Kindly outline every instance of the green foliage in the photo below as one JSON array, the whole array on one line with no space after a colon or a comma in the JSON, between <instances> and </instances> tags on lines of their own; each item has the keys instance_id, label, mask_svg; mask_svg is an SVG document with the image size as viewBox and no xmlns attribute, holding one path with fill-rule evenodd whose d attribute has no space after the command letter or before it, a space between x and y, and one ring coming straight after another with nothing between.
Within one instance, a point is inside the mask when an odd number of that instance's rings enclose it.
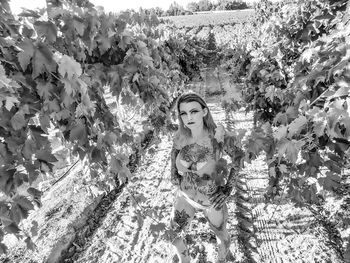
<instances>
[{"instance_id":1,"label":"green foliage","mask_svg":"<svg viewBox=\"0 0 350 263\"><path fill-rule=\"evenodd\" d=\"M215 50L217 49L216 44L215 36L213 32L210 32L208 36L207 43L207 49L210 50Z\"/></svg>"},{"instance_id":2,"label":"green foliage","mask_svg":"<svg viewBox=\"0 0 350 263\"><path fill-rule=\"evenodd\" d=\"M203 11L220 10L236 10L247 9L248 7L247 3L241 0L223 0L213 1L205 0L201 0L196 2L191 2L187 5L187 9L193 12Z\"/></svg>"},{"instance_id":3,"label":"green foliage","mask_svg":"<svg viewBox=\"0 0 350 263\"><path fill-rule=\"evenodd\" d=\"M215 9L218 10L236 10L247 9L248 7L247 3L243 2L245 1L237 0L218 0L215 5Z\"/></svg>"},{"instance_id":4,"label":"green foliage","mask_svg":"<svg viewBox=\"0 0 350 263\"><path fill-rule=\"evenodd\" d=\"M171 35L172 29L160 24L155 14L124 12L118 15L108 14L96 9L87 1L63 1L48 1L48 8L40 11L24 11L17 21L11 13L7 1L2 1L0 9L0 190L3 195L0 200L1 240L4 233L12 233L25 240L29 249L34 247L30 237L18 228L18 224L28 216L28 211L34 208L34 204L40 206L41 192L33 187L38 183L40 172L51 172L57 160L52 153L52 146L48 136L52 128L61 131L67 146L71 146L72 153L89 164L85 176L88 183L98 183L104 191L108 191L116 176L122 181L132 175L126 166L135 146L149 129L137 134L114 115L106 99L106 86L110 87L111 95L123 104L140 111L142 119L151 126L153 117L170 119L169 109L170 104L178 95L185 83L194 72L181 65L181 60L188 60L187 52L192 50L189 46L196 46L190 39L177 39ZM0 242L0 252L6 252L6 246ZM193 60L191 66L196 69L198 60ZM180 59L177 55L186 53ZM164 120L160 126L169 123ZM156 121L157 129L161 128ZM160 106L164 112L159 112Z\"/></svg>"},{"instance_id":5,"label":"green foliage","mask_svg":"<svg viewBox=\"0 0 350 263\"><path fill-rule=\"evenodd\" d=\"M208 11L212 10L213 6L212 2L209 0L200 0L198 3L198 10L201 11Z\"/></svg>"},{"instance_id":6,"label":"green foliage","mask_svg":"<svg viewBox=\"0 0 350 263\"><path fill-rule=\"evenodd\" d=\"M166 15L169 16L175 16L184 15L185 10L184 9L182 6L175 1L168 7L170 8L166 11Z\"/></svg>"},{"instance_id":7,"label":"green foliage","mask_svg":"<svg viewBox=\"0 0 350 263\"><path fill-rule=\"evenodd\" d=\"M327 211L323 207L330 196L343 203L332 216L325 214L322 219L331 221L334 226L328 233L337 233L350 227L349 215L347 211L349 198L350 134L349 90L350 84L350 47L349 43L350 35L349 13L350 5L347 1L287 1L273 4L268 1L261 1L256 7L256 12L260 22L255 25L261 29L259 36L254 38L248 46L244 41L231 43L231 48L225 54L225 65L244 86L242 90L243 102L237 103L248 111L253 111L255 115L255 127L245 143L249 159L256 158L263 150L266 154L269 176L269 185L265 198L270 199L280 194L286 194L298 206L316 207L321 211ZM334 244L341 257L348 258L349 252L347 239L338 235Z\"/></svg>"},{"instance_id":8,"label":"green foliage","mask_svg":"<svg viewBox=\"0 0 350 263\"><path fill-rule=\"evenodd\" d=\"M195 12L199 11L199 6L197 2L191 2L187 4L187 9L193 12Z\"/></svg>"},{"instance_id":9,"label":"green foliage","mask_svg":"<svg viewBox=\"0 0 350 263\"><path fill-rule=\"evenodd\" d=\"M251 47L244 50L247 73L244 77L245 87L243 94L246 108L255 112L256 131L252 133L247 145L249 155L253 158L261 151L266 151L269 166L270 184L269 193L270 197L280 193L285 188L280 185L285 185L291 198L299 205L312 204L320 205L326 196L331 195L342 197L347 191L341 191L346 185L345 169L349 168L350 140L349 90L350 84L350 64L349 51L350 25L346 19L345 13L347 1L328 1L324 0L284 4L272 10L266 7L261 12L270 13L265 18L267 22L263 24L260 36ZM269 147L264 147L267 137Z\"/></svg>"},{"instance_id":10,"label":"green foliage","mask_svg":"<svg viewBox=\"0 0 350 263\"><path fill-rule=\"evenodd\" d=\"M273 2L269 0L261 0L255 3L254 2L255 17L257 22L264 23L268 21L272 16L277 15L283 6L288 2L294 2L292 1L277 1Z\"/></svg>"}]
</instances>

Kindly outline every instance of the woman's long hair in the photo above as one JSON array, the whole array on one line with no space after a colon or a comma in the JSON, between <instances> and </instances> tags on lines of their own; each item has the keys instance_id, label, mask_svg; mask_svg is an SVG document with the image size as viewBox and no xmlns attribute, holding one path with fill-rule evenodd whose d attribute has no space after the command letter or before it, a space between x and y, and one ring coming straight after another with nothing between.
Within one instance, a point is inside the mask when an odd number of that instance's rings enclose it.
<instances>
[{"instance_id":1,"label":"woman's long hair","mask_svg":"<svg viewBox=\"0 0 350 263\"><path fill-rule=\"evenodd\" d=\"M180 115L180 104L183 103L193 102L197 102L201 105L202 109L206 108L207 109L207 113L203 118L204 128L208 131L209 135L214 135L216 127L217 127L213 119L209 109L205 101L198 94L191 92L192 93L187 93L180 96L177 101L177 110L179 123L178 136L182 137L184 136L188 138L192 137L191 130L185 126Z\"/></svg>"}]
</instances>

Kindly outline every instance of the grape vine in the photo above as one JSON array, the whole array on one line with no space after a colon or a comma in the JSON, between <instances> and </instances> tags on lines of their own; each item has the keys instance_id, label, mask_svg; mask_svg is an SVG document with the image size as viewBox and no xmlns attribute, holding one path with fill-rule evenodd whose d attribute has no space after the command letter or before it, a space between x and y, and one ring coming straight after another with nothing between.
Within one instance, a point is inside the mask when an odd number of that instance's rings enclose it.
<instances>
[{"instance_id":1,"label":"grape vine","mask_svg":"<svg viewBox=\"0 0 350 263\"><path fill-rule=\"evenodd\" d=\"M303 1L280 4L277 9L261 10L262 20L260 35L251 48L243 47L241 63L247 74L242 74L245 87L242 93L246 110L255 112L255 128L246 141L248 155L247 160L254 158L263 150L266 154L269 171L269 188L266 197L271 198L279 194L287 194L299 206L315 206L319 212L327 197L332 196L342 199L345 206L349 195L350 120L349 103L350 71L349 44L350 30L348 1ZM344 229L349 227L348 212L341 214ZM287 189L287 193L282 193L283 189ZM349 253L342 251L342 255Z\"/></svg>"},{"instance_id":2,"label":"grape vine","mask_svg":"<svg viewBox=\"0 0 350 263\"><path fill-rule=\"evenodd\" d=\"M1 221L0 238L0 253L5 253L8 247L2 242L5 233L11 233L24 240L31 247L31 236L20 230L19 223L28 216L29 210L41 205L40 198L42 194L36 187L41 172L52 171L56 160L48 135L52 129L59 129L63 138L71 147L72 154L87 162L89 169L85 176L88 183L98 185L103 191L110 191L115 185L114 180L116 176L122 181L131 176L127 166L130 156L141 140L151 129L160 129L170 123L169 107L184 87L184 83L192 77L196 68L200 67L200 61L196 53L187 53L180 58L193 64L180 63L179 55L185 50L194 50L197 45L191 38L182 39L174 37L170 27L161 24L155 15L147 15L141 12L123 12L119 14L106 13L96 8L88 1L63 0L59 1L47 0L47 8L36 11L24 10L17 18L12 14L7 0L2 0L0 7L0 162L0 217ZM123 105L133 108L143 121L141 130L136 130L112 113L112 109L107 100L107 96L113 96Z\"/></svg>"}]
</instances>

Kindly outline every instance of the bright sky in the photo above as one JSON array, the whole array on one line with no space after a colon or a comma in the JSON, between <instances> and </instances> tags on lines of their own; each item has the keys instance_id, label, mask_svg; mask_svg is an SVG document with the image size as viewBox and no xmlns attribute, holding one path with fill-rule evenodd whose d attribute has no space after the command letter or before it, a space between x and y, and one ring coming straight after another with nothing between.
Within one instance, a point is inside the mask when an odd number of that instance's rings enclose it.
<instances>
[{"instance_id":1,"label":"bright sky","mask_svg":"<svg viewBox=\"0 0 350 263\"><path fill-rule=\"evenodd\" d=\"M174 0L89 0L95 5L102 5L107 12L112 11L116 12L127 9L134 9L137 11L140 7L147 8L156 7L160 7L164 10L167 10L169 8L170 4L174 2ZM11 9L13 13L18 14L21 10L21 6L29 9L34 9L38 7L43 7L47 4L45 0L10 0ZM177 3L181 5L185 8L189 2L199 2L199 0L176 0Z\"/></svg>"}]
</instances>

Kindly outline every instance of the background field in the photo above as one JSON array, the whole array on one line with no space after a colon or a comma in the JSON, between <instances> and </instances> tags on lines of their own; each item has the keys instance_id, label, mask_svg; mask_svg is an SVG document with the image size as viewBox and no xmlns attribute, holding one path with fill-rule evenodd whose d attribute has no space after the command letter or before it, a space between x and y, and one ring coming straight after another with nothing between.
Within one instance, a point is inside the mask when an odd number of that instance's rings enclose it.
<instances>
[{"instance_id":1,"label":"background field","mask_svg":"<svg viewBox=\"0 0 350 263\"><path fill-rule=\"evenodd\" d=\"M181 16L177 16L165 17L161 20L169 20L173 22L177 28L187 27L191 28L196 27L211 26L211 27L219 25L234 25L240 23L248 23L254 20L254 9L245 9L247 10L229 11L216 11L191 15Z\"/></svg>"}]
</instances>

